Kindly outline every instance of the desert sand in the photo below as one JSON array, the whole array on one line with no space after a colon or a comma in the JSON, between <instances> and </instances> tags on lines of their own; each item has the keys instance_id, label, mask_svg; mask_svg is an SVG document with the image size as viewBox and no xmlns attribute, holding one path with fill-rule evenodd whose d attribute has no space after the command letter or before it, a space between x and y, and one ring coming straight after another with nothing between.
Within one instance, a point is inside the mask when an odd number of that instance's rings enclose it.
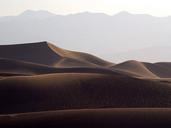
<instances>
[{"instance_id":1,"label":"desert sand","mask_svg":"<svg viewBox=\"0 0 171 128\"><path fill-rule=\"evenodd\" d=\"M25 125L29 127L39 126L54 127L61 126L69 124L79 126L83 124L82 126L97 126L95 127L105 126L109 127L118 126L124 122L125 126L136 126L140 124L144 124L144 126L153 126L157 123L159 127L163 125L168 126L171 122L170 118L171 112L171 63L167 62L150 63L146 62L140 62L135 60L131 60L118 64L106 61L90 54L66 50L55 46L51 43L45 42L37 42L39 43L34 43L10 45L0 45L0 99L1 103L0 108L0 126L11 126L15 127ZM137 122L131 121L137 119Z\"/></svg>"},{"instance_id":2,"label":"desert sand","mask_svg":"<svg viewBox=\"0 0 171 128\"><path fill-rule=\"evenodd\" d=\"M128 128L133 127L146 128L157 127L155 128L161 127L168 128L170 127L171 115L171 109L162 109L157 108L153 109L149 108L123 108L110 108L106 109L80 109L52 111L33 112L29 113L21 113L17 114L1 115L0 118L0 123L2 127L24 127L28 128L47 127L47 128L52 127L63 127L90 128L95 127L100 128L116 128L114 127L121 128Z\"/></svg>"}]
</instances>

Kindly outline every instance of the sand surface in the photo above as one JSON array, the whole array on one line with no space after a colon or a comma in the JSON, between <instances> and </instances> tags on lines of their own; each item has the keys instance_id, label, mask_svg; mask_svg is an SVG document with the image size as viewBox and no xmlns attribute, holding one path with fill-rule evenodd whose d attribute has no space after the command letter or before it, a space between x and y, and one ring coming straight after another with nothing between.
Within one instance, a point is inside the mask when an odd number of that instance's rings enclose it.
<instances>
[{"instance_id":1,"label":"sand surface","mask_svg":"<svg viewBox=\"0 0 171 128\"><path fill-rule=\"evenodd\" d=\"M39 127L47 126L45 127L70 126L89 127L93 126L97 127L132 126L136 126L140 125L145 127L152 126L163 126L167 127L171 122L170 114L171 116L171 63L167 62L152 63L140 62L133 60L128 61L118 64L112 63L99 58L87 53L71 51L59 48L48 42L41 42L37 43L8 45L1 45L0 48L0 110L0 126L11 126L16 127L25 125L25 127Z\"/></svg>"}]
</instances>

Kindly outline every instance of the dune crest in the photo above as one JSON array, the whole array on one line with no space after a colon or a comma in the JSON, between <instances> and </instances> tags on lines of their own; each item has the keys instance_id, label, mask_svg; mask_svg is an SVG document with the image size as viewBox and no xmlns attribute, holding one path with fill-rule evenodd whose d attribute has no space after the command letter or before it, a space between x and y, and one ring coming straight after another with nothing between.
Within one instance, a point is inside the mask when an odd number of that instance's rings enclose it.
<instances>
[{"instance_id":1,"label":"dune crest","mask_svg":"<svg viewBox=\"0 0 171 128\"><path fill-rule=\"evenodd\" d=\"M113 68L126 73L129 74L130 74L141 77L152 78L156 78L158 77L149 70L148 69L144 64L145 63L143 63L133 60L130 61L127 61L119 64L112 67Z\"/></svg>"},{"instance_id":2,"label":"dune crest","mask_svg":"<svg viewBox=\"0 0 171 128\"><path fill-rule=\"evenodd\" d=\"M59 55L65 59L66 62L67 58L70 59L72 59L72 61L74 60L79 61L85 65L87 64L89 67L89 65L100 66L109 66L114 65L113 63L109 62L108 62L97 57L89 54L87 53L78 52L72 51L67 50L59 48L60 47L57 47L50 43L48 43L48 45L55 53ZM70 62L69 59L68 61Z\"/></svg>"},{"instance_id":3,"label":"dune crest","mask_svg":"<svg viewBox=\"0 0 171 128\"><path fill-rule=\"evenodd\" d=\"M0 58L14 59L16 60L23 61L40 64L57 67L59 61L59 66L61 66L61 59L62 61L66 60L65 61L63 66L88 66L88 67L92 66L96 67L97 66L106 66L113 65L112 63L108 62L89 54L85 53L70 51L63 49L57 47L47 42L39 42L35 43L22 44L8 45L1 45L0 48ZM69 64L72 63L72 65Z\"/></svg>"}]
</instances>

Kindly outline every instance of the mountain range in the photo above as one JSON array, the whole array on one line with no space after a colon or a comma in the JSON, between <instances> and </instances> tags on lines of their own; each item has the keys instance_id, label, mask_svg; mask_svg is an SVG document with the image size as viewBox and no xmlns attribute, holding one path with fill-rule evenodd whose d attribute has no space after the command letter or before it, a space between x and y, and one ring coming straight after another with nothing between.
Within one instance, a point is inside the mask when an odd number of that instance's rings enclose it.
<instances>
[{"instance_id":1,"label":"mountain range","mask_svg":"<svg viewBox=\"0 0 171 128\"><path fill-rule=\"evenodd\" d=\"M58 15L45 11L36 11L28 10L17 16L10 16L0 17L0 40L1 44L13 44L17 43L42 41L47 40L53 42L58 46L73 50L86 52L94 54L103 58L108 59L116 63L132 59L149 62L167 61L171 61L170 55L171 53L170 37L171 29L171 17L155 17L150 15L142 14L133 14L126 12L121 12L112 16L101 13L95 13L85 12L76 14L62 15Z\"/></svg>"},{"instance_id":2,"label":"mountain range","mask_svg":"<svg viewBox=\"0 0 171 128\"><path fill-rule=\"evenodd\" d=\"M142 14L133 14L126 12L121 12L112 16L101 13L93 13L87 12L75 14L63 15L58 15L45 11L36 11L28 10L17 16L12 16L0 17L0 113L0 127L23 127L27 128L48 127L79 127L84 128L96 127L100 128L127 127L140 127L144 128L159 127L171 127L171 122L171 47L170 43L171 25L171 17L154 17L150 15Z\"/></svg>"}]
</instances>

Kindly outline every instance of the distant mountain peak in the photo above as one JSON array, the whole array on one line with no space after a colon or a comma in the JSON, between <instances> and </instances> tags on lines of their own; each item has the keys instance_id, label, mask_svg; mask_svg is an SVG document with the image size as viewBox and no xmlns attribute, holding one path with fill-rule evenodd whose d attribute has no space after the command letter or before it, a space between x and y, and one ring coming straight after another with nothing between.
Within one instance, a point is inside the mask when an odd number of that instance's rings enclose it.
<instances>
[{"instance_id":1,"label":"distant mountain peak","mask_svg":"<svg viewBox=\"0 0 171 128\"><path fill-rule=\"evenodd\" d=\"M85 12L76 13L72 14L68 14L68 16L95 16L93 15L100 16L108 16L108 15L104 13L100 13L94 12L85 11Z\"/></svg>"},{"instance_id":2,"label":"distant mountain peak","mask_svg":"<svg viewBox=\"0 0 171 128\"><path fill-rule=\"evenodd\" d=\"M26 15L31 14L36 12L37 11L30 10L26 10L19 15Z\"/></svg>"},{"instance_id":3,"label":"distant mountain peak","mask_svg":"<svg viewBox=\"0 0 171 128\"><path fill-rule=\"evenodd\" d=\"M134 15L126 11L122 11L114 15L117 16L125 16Z\"/></svg>"},{"instance_id":4,"label":"distant mountain peak","mask_svg":"<svg viewBox=\"0 0 171 128\"><path fill-rule=\"evenodd\" d=\"M46 17L50 16L54 16L56 15L52 13L47 11L41 10L36 11L34 10L27 10L25 11L18 16L41 16Z\"/></svg>"}]
</instances>

